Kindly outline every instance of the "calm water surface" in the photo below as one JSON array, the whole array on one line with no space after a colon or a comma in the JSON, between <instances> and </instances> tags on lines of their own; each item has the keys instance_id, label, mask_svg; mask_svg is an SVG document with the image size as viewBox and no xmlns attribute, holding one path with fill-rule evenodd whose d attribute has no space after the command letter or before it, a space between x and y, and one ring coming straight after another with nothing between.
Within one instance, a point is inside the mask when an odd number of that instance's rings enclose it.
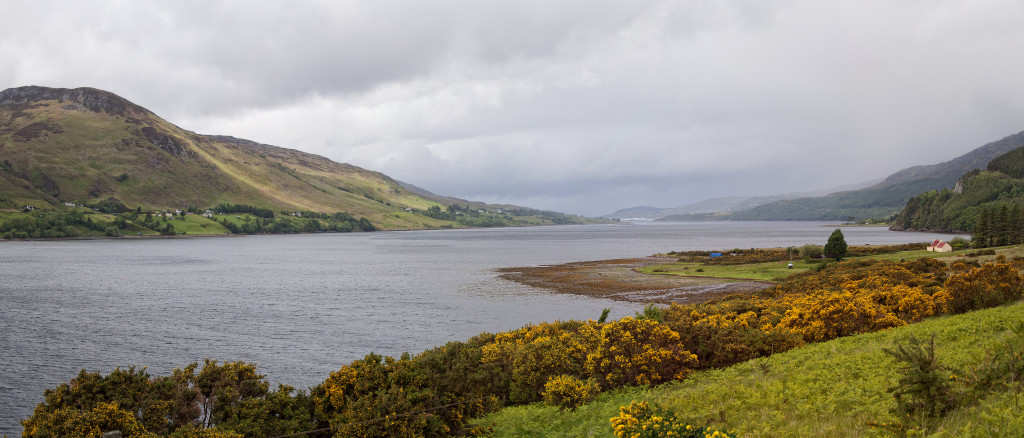
<instances>
[{"instance_id":1,"label":"calm water surface","mask_svg":"<svg viewBox=\"0 0 1024 438\"><path fill-rule=\"evenodd\" d=\"M834 227L815 222L730 222L722 223L653 223L494 229L180 239L17 242L0 242L0 434L21 435L19 420L28 416L46 389L67 381L81 369L105 372L132 365L148 367L151 374L167 374L172 369L205 359L253 361L270 380L304 388L316 385L336 369L371 352L395 356L407 351L413 353L454 340L464 340L483 331L497 332L544 320L597 318L604 307L613 307L612 318L630 315L642 306L585 297L558 295L496 278L495 268L650 255L675 250L722 249L824 244ZM929 241L942 235L891 232L883 228L844 228L850 245Z\"/></svg>"}]
</instances>

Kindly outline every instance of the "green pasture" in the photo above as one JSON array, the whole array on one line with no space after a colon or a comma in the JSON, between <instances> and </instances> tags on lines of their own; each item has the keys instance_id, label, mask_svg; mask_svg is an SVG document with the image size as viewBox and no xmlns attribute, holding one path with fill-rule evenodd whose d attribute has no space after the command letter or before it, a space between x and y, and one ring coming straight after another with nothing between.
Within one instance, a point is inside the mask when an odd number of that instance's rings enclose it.
<instances>
[{"instance_id":1,"label":"green pasture","mask_svg":"<svg viewBox=\"0 0 1024 438\"><path fill-rule=\"evenodd\" d=\"M677 262L648 266L638 270L643 273L654 275L665 275L711 277L727 279L767 281L778 281L789 275L815 269L823 263L834 263L831 259L795 259L791 261L783 261L734 265L705 265L700 262ZM849 258L843 260L864 260L869 259L899 261L904 260L914 260L924 257L931 257L935 258L950 257L959 253L941 253L922 250L923 251L903 251L895 253ZM791 270L788 266L790 262L793 266Z\"/></svg>"}]
</instances>

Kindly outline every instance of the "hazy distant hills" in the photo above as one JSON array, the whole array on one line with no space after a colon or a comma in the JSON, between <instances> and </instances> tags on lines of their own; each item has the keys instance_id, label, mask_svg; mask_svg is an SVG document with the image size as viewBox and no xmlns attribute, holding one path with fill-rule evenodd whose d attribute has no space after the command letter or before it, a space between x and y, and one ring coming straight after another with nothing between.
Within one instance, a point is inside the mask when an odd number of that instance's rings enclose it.
<instances>
[{"instance_id":1,"label":"hazy distant hills","mask_svg":"<svg viewBox=\"0 0 1024 438\"><path fill-rule=\"evenodd\" d=\"M0 91L0 206L60 206L64 202L89 203L114 197L129 207L147 209L208 208L221 203L246 204L279 211L344 212L371 220L378 228L391 229L439 227L451 222L416 213L457 202L475 208L486 205L435 195L400 183L383 174L295 150L272 146L227 136L202 135L179 128L146 109L107 91L89 88L64 89L29 86Z\"/></svg>"},{"instance_id":2,"label":"hazy distant hills","mask_svg":"<svg viewBox=\"0 0 1024 438\"><path fill-rule=\"evenodd\" d=\"M876 184L854 190L837 191L823 196L800 196L778 195L782 199L750 198L746 201L732 204L727 202L738 198L720 198L672 210L650 208L646 211L658 210L661 214L653 217L666 221L679 220L847 220L851 218L857 220L890 218L899 213L907 204L908 199L932 190L952 189L962 175L975 169L984 169L990 161L1012 150L1024 146L1024 131L987 144L952 160L937 164L909 167L893 174ZM702 204L713 207L701 208Z\"/></svg>"},{"instance_id":3,"label":"hazy distant hills","mask_svg":"<svg viewBox=\"0 0 1024 438\"><path fill-rule=\"evenodd\" d=\"M671 216L694 215L705 215L719 213L728 213L751 209L763 205L783 200L819 196L838 191L856 189L876 184L879 180L867 182L824 190L755 197L728 197L714 198L676 208L663 208L647 206L633 207L619 210L603 217L618 219L658 219Z\"/></svg>"}]
</instances>

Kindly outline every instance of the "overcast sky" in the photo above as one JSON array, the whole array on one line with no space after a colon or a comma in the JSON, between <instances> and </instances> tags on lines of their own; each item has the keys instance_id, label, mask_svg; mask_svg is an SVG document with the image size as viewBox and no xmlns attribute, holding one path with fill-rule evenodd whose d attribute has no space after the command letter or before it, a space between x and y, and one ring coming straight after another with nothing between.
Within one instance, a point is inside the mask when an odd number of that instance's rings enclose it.
<instances>
[{"instance_id":1,"label":"overcast sky","mask_svg":"<svg viewBox=\"0 0 1024 438\"><path fill-rule=\"evenodd\" d=\"M593 215L639 205L675 207L713 197L766 195L826 188L879 178L911 165L940 163L1024 128L1024 3L1017 0L683 1L269 1L31 1L3 1L0 39L0 88L30 85L103 88L131 100L183 128L205 134L224 134L313 153L374 170L444 195Z\"/></svg>"}]
</instances>

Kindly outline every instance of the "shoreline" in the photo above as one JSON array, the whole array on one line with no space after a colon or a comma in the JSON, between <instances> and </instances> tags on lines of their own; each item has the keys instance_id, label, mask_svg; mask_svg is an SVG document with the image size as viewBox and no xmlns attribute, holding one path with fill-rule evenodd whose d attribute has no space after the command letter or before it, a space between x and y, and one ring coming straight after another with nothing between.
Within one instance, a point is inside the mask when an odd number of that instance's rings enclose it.
<instances>
[{"instance_id":1,"label":"shoreline","mask_svg":"<svg viewBox=\"0 0 1024 438\"><path fill-rule=\"evenodd\" d=\"M675 261L675 257L649 256L650 257L588 261L530 267L512 267L495 269L501 278L521 284L549 290L556 293L585 296L637 303L682 304L695 304L738 293L751 292L774 286L773 282L709 277L690 277L662 275L650 275L639 272L638 268Z\"/></svg>"}]
</instances>

